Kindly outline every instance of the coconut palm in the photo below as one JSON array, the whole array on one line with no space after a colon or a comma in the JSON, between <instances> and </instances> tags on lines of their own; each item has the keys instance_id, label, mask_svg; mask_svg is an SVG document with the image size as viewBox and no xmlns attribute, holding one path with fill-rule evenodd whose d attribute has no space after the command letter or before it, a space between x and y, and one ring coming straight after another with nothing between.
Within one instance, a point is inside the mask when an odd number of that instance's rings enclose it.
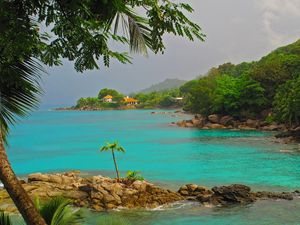
<instances>
[{"instance_id":1,"label":"coconut palm","mask_svg":"<svg viewBox=\"0 0 300 225\"><path fill-rule=\"evenodd\" d=\"M0 81L0 178L4 186L27 224L44 225L46 224L35 207L32 201L22 186L11 167L5 149L6 137L9 130L9 125L13 125L21 117L26 116L29 110L37 106L38 100L37 96L42 92L39 85L40 75L43 70L37 62L29 58L21 60L17 60L13 63L7 64L0 56L0 70L1 74Z\"/></svg>"},{"instance_id":2,"label":"coconut palm","mask_svg":"<svg viewBox=\"0 0 300 225\"><path fill-rule=\"evenodd\" d=\"M106 145L102 146L100 150L101 152L106 151L111 151L112 153L112 155L113 159L116 172L117 176L117 180L119 181L120 179L117 163L116 164L115 151L116 151L125 153L125 149L123 147L119 146L118 142L113 142L115 143L106 143Z\"/></svg>"}]
</instances>

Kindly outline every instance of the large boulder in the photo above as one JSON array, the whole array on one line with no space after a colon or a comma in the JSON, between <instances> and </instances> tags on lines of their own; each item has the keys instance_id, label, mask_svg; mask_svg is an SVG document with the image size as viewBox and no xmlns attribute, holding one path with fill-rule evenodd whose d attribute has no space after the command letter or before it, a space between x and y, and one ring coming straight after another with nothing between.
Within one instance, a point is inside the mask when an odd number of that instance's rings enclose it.
<instances>
[{"instance_id":1,"label":"large boulder","mask_svg":"<svg viewBox=\"0 0 300 225\"><path fill-rule=\"evenodd\" d=\"M225 126L231 126L229 125L233 126L234 124L234 120L232 116L227 116L229 115L221 117L220 121L220 125L221 124Z\"/></svg>"},{"instance_id":2,"label":"large boulder","mask_svg":"<svg viewBox=\"0 0 300 225\"><path fill-rule=\"evenodd\" d=\"M212 203L217 204L225 205L229 204L244 203L250 203L255 201L256 200L255 196L251 193L251 188L247 186L239 184L232 184L234 185L216 187L212 188L213 194L210 200Z\"/></svg>"},{"instance_id":3,"label":"large boulder","mask_svg":"<svg viewBox=\"0 0 300 225\"><path fill-rule=\"evenodd\" d=\"M220 116L216 114L213 114L208 116L208 120L212 123L219 123L220 119Z\"/></svg>"}]
</instances>

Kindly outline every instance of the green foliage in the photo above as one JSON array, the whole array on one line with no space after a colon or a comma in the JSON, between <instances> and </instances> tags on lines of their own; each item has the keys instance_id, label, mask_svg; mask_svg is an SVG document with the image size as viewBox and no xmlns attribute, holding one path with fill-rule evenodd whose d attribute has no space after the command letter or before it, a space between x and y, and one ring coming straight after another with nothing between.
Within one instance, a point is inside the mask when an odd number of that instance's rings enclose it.
<instances>
[{"instance_id":1,"label":"green foliage","mask_svg":"<svg viewBox=\"0 0 300 225\"><path fill-rule=\"evenodd\" d=\"M0 225L12 225L12 223L9 215L4 212L0 211Z\"/></svg>"},{"instance_id":2,"label":"green foliage","mask_svg":"<svg viewBox=\"0 0 300 225\"><path fill-rule=\"evenodd\" d=\"M214 98L214 90L216 86L215 78L212 76L207 76L191 82L186 83L181 89L184 95L185 100L184 103L184 109L188 111L190 111L194 113L200 113L204 115L208 115L208 114L212 113L213 104Z\"/></svg>"},{"instance_id":3,"label":"green foliage","mask_svg":"<svg viewBox=\"0 0 300 225\"><path fill-rule=\"evenodd\" d=\"M142 93L138 93L134 95L134 99L135 97L140 103L139 107L141 108L145 108L164 107L178 107L181 105L173 98L180 97L180 93L179 89L175 88L176 89L172 89L159 92Z\"/></svg>"},{"instance_id":4,"label":"green foliage","mask_svg":"<svg viewBox=\"0 0 300 225\"><path fill-rule=\"evenodd\" d=\"M94 107L98 107L100 106L100 102L98 98L90 97L86 98L81 98L78 100L75 108L81 108L85 106Z\"/></svg>"},{"instance_id":5,"label":"green foliage","mask_svg":"<svg viewBox=\"0 0 300 225\"><path fill-rule=\"evenodd\" d=\"M196 39L203 40L204 36L201 32L201 28L186 17L184 13L190 13L194 10L187 4L164 1L131 0L133 1L115 0L87 1L75 0L71 2L52 1L48 0L40 1L27 0L18 2L10 1L1 1L0 6L1 36L0 40L1 52L6 58L22 57L25 52L26 56L38 58L48 65L60 65L62 57L74 62L76 71L99 68L97 61L102 58L105 66L109 66L111 57L123 63L130 62L130 58L127 53L117 52L110 48L109 44L112 40L125 45L129 45L131 51L139 53L147 54L147 49L157 52L163 52L165 47L162 38L167 33L182 36L192 40ZM42 30L38 29L38 23L43 23L55 35L51 36ZM134 11L138 8L145 8L139 14ZM32 22L31 18L34 18L36 22ZM121 25L123 29L118 29Z\"/></svg>"},{"instance_id":6,"label":"green foliage","mask_svg":"<svg viewBox=\"0 0 300 225\"><path fill-rule=\"evenodd\" d=\"M126 176L126 178L132 180L136 180L143 181L144 179L144 178L139 171L129 171L131 170L127 171Z\"/></svg>"},{"instance_id":7,"label":"green foliage","mask_svg":"<svg viewBox=\"0 0 300 225\"><path fill-rule=\"evenodd\" d=\"M227 114L239 117L243 117L243 114L254 115L259 112L263 110L265 105L264 90L259 83L246 76L234 77L228 75L224 75L216 78L217 85L215 91L215 96L213 104L214 111L224 114Z\"/></svg>"},{"instance_id":8,"label":"green foliage","mask_svg":"<svg viewBox=\"0 0 300 225\"><path fill-rule=\"evenodd\" d=\"M103 216L99 222L98 221L98 225L131 225L131 223L125 219L121 217L117 216L107 215L109 216Z\"/></svg>"},{"instance_id":9,"label":"green foliage","mask_svg":"<svg viewBox=\"0 0 300 225\"><path fill-rule=\"evenodd\" d=\"M37 200L36 205L36 206L47 224L50 225L80 225L83 220L82 214L80 210L74 209L70 207L71 201L67 200L62 197L55 197L41 205Z\"/></svg>"},{"instance_id":10,"label":"green foliage","mask_svg":"<svg viewBox=\"0 0 300 225\"><path fill-rule=\"evenodd\" d=\"M269 115L265 118L265 122L269 124L270 124L276 121L276 119L274 115Z\"/></svg>"},{"instance_id":11,"label":"green foliage","mask_svg":"<svg viewBox=\"0 0 300 225\"><path fill-rule=\"evenodd\" d=\"M117 91L113 89L103 88L105 89L102 89L99 91L98 98L101 99L106 96L109 95L113 96L115 101L117 101L116 98L121 99L122 99L123 95L121 94Z\"/></svg>"},{"instance_id":12,"label":"green foliage","mask_svg":"<svg viewBox=\"0 0 300 225\"><path fill-rule=\"evenodd\" d=\"M279 48L268 55L264 57L259 61L250 69L249 73L253 79L257 80L265 88L266 92L266 96L271 103L276 93L276 88L283 84L288 80L293 79L299 73L300 69L300 39L298 41L290 45L283 47Z\"/></svg>"},{"instance_id":13,"label":"green foliage","mask_svg":"<svg viewBox=\"0 0 300 225\"><path fill-rule=\"evenodd\" d=\"M284 84L279 87L277 92L275 96L274 105L274 110L276 118L278 121L291 125L299 125L300 123L300 76L298 76L298 77L288 81Z\"/></svg>"},{"instance_id":14,"label":"green foliage","mask_svg":"<svg viewBox=\"0 0 300 225\"><path fill-rule=\"evenodd\" d=\"M125 153L125 149L118 144L118 142L115 142L111 143L107 142L106 145L102 146L100 150L101 152L106 151L116 151Z\"/></svg>"},{"instance_id":15,"label":"green foliage","mask_svg":"<svg viewBox=\"0 0 300 225\"><path fill-rule=\"evenodd\" d=\"M257 62L243 63L236 65L230 63L226 63L216 68L210 69L206 76L195 80L190 81L179 88L184 97L184 109L196 113L200 113L206 115L214 113L227 114L237 117L246 118L257 117L264 109L269 109L273 106L276 112L275 119L281 122L298 123L297 104L292 102L297 100L297 88L295 84L298 82L297 78L300 71L300 39L297 42L277 49ZM275 94L275 102L273 103ZM292 83L292 79L295 86Z\"/></svg>"}]
</instances>

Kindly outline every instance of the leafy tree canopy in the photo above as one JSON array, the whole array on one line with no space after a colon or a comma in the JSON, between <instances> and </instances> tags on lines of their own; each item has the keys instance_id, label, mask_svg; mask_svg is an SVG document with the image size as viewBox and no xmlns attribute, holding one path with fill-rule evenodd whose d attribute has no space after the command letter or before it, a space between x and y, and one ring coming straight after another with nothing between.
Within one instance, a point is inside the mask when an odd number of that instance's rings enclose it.
<instances>
[{"instance_id":1,"label":"leafy tree canopy","mask_svg":"<svg viewBox=\"0 0 300 225\"><path fill-rule=\"evenodd\" d=\"M99 91L98 98L101 99L106 96L109 95L113 96L114 97L119 97L121 94L117 90L105 88L103 89L102 89Z\"/></svg>"},{"instance_id":2,"label":"leafy tree canopy","mask_svg":"<svg viewBox=\"0 0 300 225\"><path fill-rule=\"evenodd\" d=\"M168 0L129 0L75 0L71 1L61 0L43 0L37 1L31 0L17 1L3 0L0 4L0 18L1 26L0 47L1 63L14 61L28 57L34 57L49 65L60 65L63 57L73 62L77 71L99 68L98 60L102 58L105 66L109 66L110 59L114 58L123 63L131 62L128 54L113 50L110 44L113 41L130 46L132 52L147 54L147 48L156 53L164 51L165 47L163 41L164 34L169 33L185 37L191 40L198 39L203 40L204 36L201 32L201 28L186 17L185 12L194 12L190 4L180 3L174 3ZM41 24L51 29L51 35L40 28ZM124 32L119 31L119 25L123 25Z\"/></svg>"},{"instance_id":3,"label":"leafy tree canopy","mask_svg":"<svg viewBox=\"0 0 300 225\"><path fill-rule=\"evenodd\" d=\"M291 125L300 125L300 74L299 76L293 79L288 81L284 84L279 87L278 91L275 96L274 105L274 109L276 117L277 120L283 123L285 123Z\"/></svg>"}]
</instances>

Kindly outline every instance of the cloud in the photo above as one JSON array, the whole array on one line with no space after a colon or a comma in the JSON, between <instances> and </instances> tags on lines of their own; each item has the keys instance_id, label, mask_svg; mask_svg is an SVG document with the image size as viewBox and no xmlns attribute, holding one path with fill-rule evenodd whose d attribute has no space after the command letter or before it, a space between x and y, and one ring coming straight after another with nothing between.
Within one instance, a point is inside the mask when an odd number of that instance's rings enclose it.
<instances>
[{"instance_id":1,"label":"cloud","mask_svg":"<svg viewBox=\"0 0 300 225\"><path fill-rule=\"evenodd\" d=\"M273 46L278 46L294 40L300 38L300 28L299 24L300 18L300 0L255 0L256 4L262 12L262 23L264 31L268 38L270 42Z\"/></svg>"}]
</instances>

